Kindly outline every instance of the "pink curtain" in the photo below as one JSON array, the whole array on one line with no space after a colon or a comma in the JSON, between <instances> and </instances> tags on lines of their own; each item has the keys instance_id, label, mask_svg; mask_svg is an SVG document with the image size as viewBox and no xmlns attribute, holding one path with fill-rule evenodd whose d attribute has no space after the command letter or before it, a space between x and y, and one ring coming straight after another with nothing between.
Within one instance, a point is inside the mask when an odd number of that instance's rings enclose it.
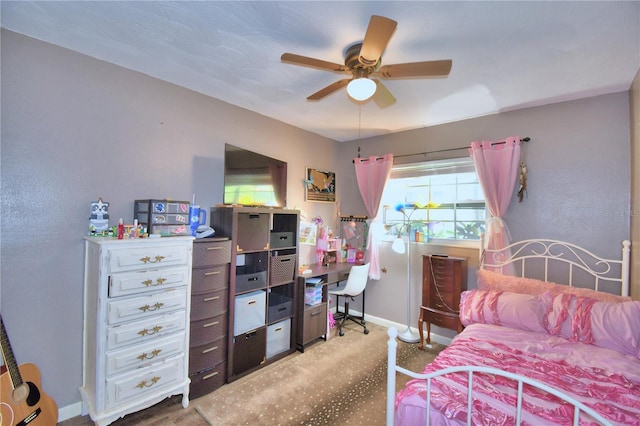
<instances>
[{"instance_id":1,"label":"pink curtain","mask_svg":"<svg viewBox=\"0 0 640 426\"><path fill-rule=\"evenodd\" d=\"M520 137L511 137L503 141L497 142L484 141L480 143L476 141L472 142L469 151L474 163L478 178L485 197L485 201L491 217L486 220L486 248L493 249L500 249L510 244L510 235L508 227L502 218L508 209L513 195L518 171L520 156Z\"/></svg>"},{"instance_id":2,"label":"pink curtain","mask_svg":"<svg viewBox=\"0 0 640 426\"><path fill-rule=\"evenodd\" d=\"M376 280L380 280L380 268L377 225L375 226L376 218L382 194L387 181L390 175L393 164L393 154L387 154L381 157L370 157L365 159L359 158L354 159L357 181L359 189L370 219L370 222L367 245L367 260L370 264L369 273L369 277Z\"/></svg>"}]
</instances>

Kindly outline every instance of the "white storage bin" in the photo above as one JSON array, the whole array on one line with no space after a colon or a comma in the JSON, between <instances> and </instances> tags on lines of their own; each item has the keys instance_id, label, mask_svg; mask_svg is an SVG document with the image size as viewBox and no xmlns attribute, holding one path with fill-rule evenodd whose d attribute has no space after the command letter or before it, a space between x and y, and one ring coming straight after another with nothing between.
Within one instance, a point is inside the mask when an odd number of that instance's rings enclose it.
<instances>
[{"instance_id":1,"label":"white storage bin","mask_svg":"<svg viewBox=\"0 0 640 426\"><path fill-rule=\"evenodd\" d=\"M263 290L240 295L236 295L235 300L234 331L234 337L265 325L266 307L266 292Z\"/></svg>"},{"instance_id":2,"label":"white storage bin","mask_svg":"<svg viewBox=\"0 0 640 426\"><path fill-rule=\"evenodd\" d=\"M280 322L267 326L267 336L266 355L268 359L278 354L286 351L290 349L291 323L291 319L289 318Z\"/></svg>"}]
</instances>

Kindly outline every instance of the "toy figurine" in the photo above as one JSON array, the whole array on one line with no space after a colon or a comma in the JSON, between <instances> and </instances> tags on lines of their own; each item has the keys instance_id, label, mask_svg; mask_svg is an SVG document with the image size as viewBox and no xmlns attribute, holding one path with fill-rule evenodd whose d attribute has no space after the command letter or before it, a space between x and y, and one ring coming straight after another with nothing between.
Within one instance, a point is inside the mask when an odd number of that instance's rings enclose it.
<instances>
[{"instance_id":1,"label":"toy figurine","mask_svg":"<svg viewBox=\"0 0 640 426\"><path fill-rule=\"evenodd\" d=\"M91 211L89 228L92 235L108 233L109 231L109 216L108 212L109 202L103 202L102 197L96 202L91 202Z\"/></svg>"}]
</instances>

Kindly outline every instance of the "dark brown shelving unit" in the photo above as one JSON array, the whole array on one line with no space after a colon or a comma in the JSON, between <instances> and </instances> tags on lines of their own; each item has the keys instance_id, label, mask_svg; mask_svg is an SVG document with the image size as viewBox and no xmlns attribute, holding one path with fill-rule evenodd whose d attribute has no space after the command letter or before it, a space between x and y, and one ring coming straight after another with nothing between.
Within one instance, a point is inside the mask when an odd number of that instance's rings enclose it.
<instances>
[{"instance_id":1,"label":"dark brown shelving unit","mask_svg":"<svg viewBox=\"0 0 640 426\"><path fill-rule=\"evenodd\" d=\"M231 241L231 259L229 273L229 305L227 351L227 381L231 382L295 351L296 344L297 311L295 307L299 297L297 289L298 267L297 263L298 249L299 211L290 209L217 206L210 209L210 222L218 237L228 237Z\"/></svg>"}]
</instances>

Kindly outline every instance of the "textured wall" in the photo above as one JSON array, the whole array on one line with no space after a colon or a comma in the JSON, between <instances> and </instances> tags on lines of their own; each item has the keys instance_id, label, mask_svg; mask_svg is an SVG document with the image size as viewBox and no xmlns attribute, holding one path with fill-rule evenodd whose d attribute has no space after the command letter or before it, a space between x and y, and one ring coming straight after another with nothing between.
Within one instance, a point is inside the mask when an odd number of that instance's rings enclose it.
<instances>
[{"instance_id":1,"label":"textured wall","mask_svg":"<svg viewBox=\"0 0 640 426\"><path fill-rule=\"evenodd\" d=\"M472 139L498 139L515 133L534 139L527 149L530 172L529 199L513 207L506 218L516 239L533 236L562 237L617 256L619 240L629 237L629 224L615 212L629 210L629 94L623 93L513 112L377 138L360 144L356 141L341 144L164 82L2 30L1 275L1 311L19 362L34 362L42 369L43 385L62 408L80 401L82 342L83 235L87 229L90 202L100 196L111 203L111 221L132 219L133 199L170 197L189 200L194 192L200 205L210 206L222 201L223 151L227 141L289 162L288 205L303 209L310 216L334 217L336 205L304 202L303 174L306 166L335 171L342 214L365 214L357 188L351 161L361 144L363 156L390 152L401 154L468 145ZM404 324L406 317L406 260L382 246L389 278L368 284L367 313ZM435 248L422 246L412 250L412 298L417 301L420 280L419 255ZM474 258L477 252L465 249L450 252ZM551 220L551 231L544 231Z\"/></svg>"},{"instance_id":2,"label":"textured wall","mask_svg":"<svg viewBox=\"0 0 640 426\"><path fill-rule=\"evenodd\" d=\"M338 143L159 80L3 30L2 35L2 205L1 310L18 362L33 362L41 367L44 389L63 407L80 401L83 305L83 235L87 233L91 202L101 197L110 202L110 216L112 225L121 217L129 224L133 218L134 199L171 197L176 200L189 200L196 192L198 204L206 208L222 201L224 142L232 143L288 162L288 206L304 209L311 215L333 216L334 205L304 202L303 182L306 166L331 170Z\"/></svg>"},{"instance_id":3,"label":"textured wall","mask_svg":"<svg viewBox=\"0 0 640 426\"><path fill-rule=\"evenodd\" d=\"M630 176L629 153L630 146L629 95L626 91L619 93L509 112L437 126L341 144L340 170L345 179L356 179L350 159L356 157L359 145L363 157L391 152L395 155L418 153L458 147L468 147L472 140L499 140L512 135L527 136L533 140L525 146L528 169L528 195L520 204L515 196L505 218L514 241L529 238L548 238L572 242L606 257L621 258L621 240L630 238L629 212L630 194ZM389 250L389 255L383 255L383 264L390 272L375 284L377 296L367 298L367 311L387 319L402 322L406 317L406 272L397 272L407 267L395 263L394 254ZM412 299L420 300L420 266L418 253L432 249L419 244L412 251ZM349 187L350 192L342 201L342 210L350 214L361 214L365 211L362 201L356 197L357 188ZM468 155L466 148L458 151L428 156L427 159L437 159L443 156L460 157ZM455 249L449 249L450 254L477 258L477 250ZM471 273L469 279L471 287L475 278ZM416 161L423 157L412 157Z\"/></svg>"},{"instance_id":4,"label":"textured wall","mask_svg":"<svg viewBox=\"0 0 640 426\"><path fill-rule=\"evenodd\" d=\"M640 300L640 70L636 75L632 86L630 99L631 119L631 130L632 136L630 161L631 159L631 203L629 214L631 222L632 259L631 278L631 295L635 300Z\"/></svg>"}]
</instances>

